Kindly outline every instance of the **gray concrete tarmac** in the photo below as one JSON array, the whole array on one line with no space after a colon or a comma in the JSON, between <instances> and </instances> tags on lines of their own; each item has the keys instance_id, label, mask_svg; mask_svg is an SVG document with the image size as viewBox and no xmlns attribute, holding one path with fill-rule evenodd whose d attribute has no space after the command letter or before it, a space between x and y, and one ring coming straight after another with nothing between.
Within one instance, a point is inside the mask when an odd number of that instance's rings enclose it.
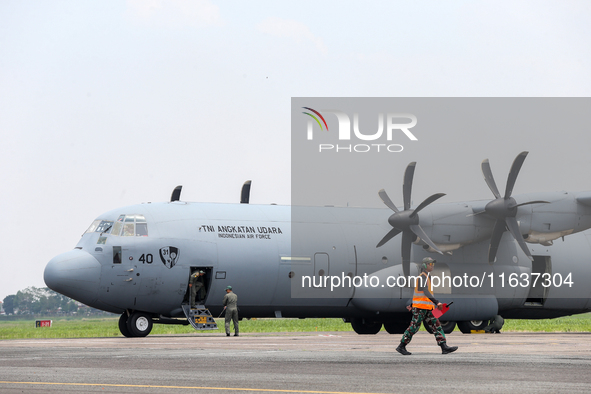
<instances>
[{"instance_id":1,"label":"gray concrete tarmac","mask_svg":"<svg viewBox=\"0 0 591 394\"><path fill-rule=\"evenodd\" d=\"M376 335L361 335L347 333L308 333L244 334L239 337L228 337L217 334L199 334L134 338L52 339L10 340L0 341L0 393L83 393L90 392L113 393L242 393L416 393L453 392L488 393L591 392L591 333L513 333L464 335L458 332L448 335L448 344L461 347L455 354L441 355L432 335L420 331L407 348L412 356L403 356L395 352L401 336L382 332Z\"/></svg>"}]
</instances>

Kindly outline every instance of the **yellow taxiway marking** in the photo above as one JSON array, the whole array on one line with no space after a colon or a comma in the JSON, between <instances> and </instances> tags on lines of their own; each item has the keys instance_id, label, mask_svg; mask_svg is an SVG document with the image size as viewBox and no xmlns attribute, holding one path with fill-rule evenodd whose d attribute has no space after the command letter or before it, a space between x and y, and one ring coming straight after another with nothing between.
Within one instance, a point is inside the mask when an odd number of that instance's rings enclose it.
<instances>
[{"instance_id":1,"label":"yellow taxiway marking","mask_svg":"<svg viewBox=\"0 0 591 394\"><path fill-rule=\"evenodd\" d=\"M178 389L210 390L241 391L271 392L286 393L300 393L323 394L381 394L379 393L344 392L336 391L321 391L274 389L250 388L205 387L193 386L174 386L152 385L140 385L120 384L76 383L44 382L28 382L6 381L0 381L0 384L31 385L51 385L74 386L114 387L141 388L155 388Z\"/></svg>"}]
</instances>

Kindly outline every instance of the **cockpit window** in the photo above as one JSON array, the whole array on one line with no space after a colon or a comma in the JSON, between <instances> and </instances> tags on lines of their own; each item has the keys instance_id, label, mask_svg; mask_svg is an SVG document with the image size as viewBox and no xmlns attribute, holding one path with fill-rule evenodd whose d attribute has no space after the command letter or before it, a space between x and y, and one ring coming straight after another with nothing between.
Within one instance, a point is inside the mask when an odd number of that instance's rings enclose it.
<instances>
[{"instance_id":1,"label":"cockpit window","mask_svg":"<svg viewBox=\"0 0 591 394\"><path fill-rule=\"evenodd\" d=\"M113 223L113 221L110 221L102 220L95 231L95 232L106 233L110 233L108 232L112 229Z\"/></svg>"},{"instance_id":2,"label":"cockpit window","mask_svg":"<svg viewBox=\"0 0 591 394\"><path fill-rule=\"evenodd\" d=\"M97 219L91 225L85 233L90 233L97 232L105 234L110 234L113 236L148 236L148 228L146 220L144 216L140 214L131 214L127 215L120 215L118 219L114 222L113 221Z\"/></svg>"},{"instance_id":3,"label":"cockpit window","mask_svg":"<svg viewBox=\"0 0 591 394\"><path fill-rule=\"evenodd\" d=\"M102 220L98 219L100 220L95 220L87 230L85 233L99 232L102 233L109 233L113 225L113 221Z\"/></svg>"},{"instance_id":4,"label":"cockpit window","mask_svg":"<svg viewBox=\"0 0 591 394\"><path fill-rule=\"evenodd\" d=\"M110 235L123 236L148 236L148 231L147 224L146 220L144 216L139 214L131 214L127 215L121 215L114 224Z\"/></svg>"},{"instance_id":5,"label":"cockpit window","mask_svg":"<svg viewBox=\"0 0 591 394\"><path fill-rule=\"evenodd\" d=\"M121 215L117 220L115 223L111 232L112 235L119 236L121 232L122 225L124 221L125 217L125 215Z\"/></svg>"},{"instance_id":6,"label":"cockpit window","mask_svg":"<svg viewBox=\"0 0 591 394\"><path fill-rule=\"evenodd\" d=\"M91 233L95 231L98 226L101 222L101 220L95 220L86 231L85 234L87 233Z\"/></svg>"}]
</instances>

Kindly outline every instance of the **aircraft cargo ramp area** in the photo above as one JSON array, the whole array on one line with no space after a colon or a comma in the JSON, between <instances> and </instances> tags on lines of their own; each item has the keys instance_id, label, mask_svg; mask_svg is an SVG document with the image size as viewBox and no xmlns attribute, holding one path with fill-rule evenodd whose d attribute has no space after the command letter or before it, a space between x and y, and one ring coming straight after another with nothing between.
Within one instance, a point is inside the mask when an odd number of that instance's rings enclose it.
<instances>
[{"instance_id":1,"label":"aircraft cargo ramp area","mask_svg":"<svg viewBox=\"0 0 591 394\"><path fill-rule=\"evenodd\" d=\"M359 335L349 332L327 333L305 333L245 334L239 337L228 337L210 333L138 338L44 339L0 341L0 393L41 392L162 393L221 393L259 392L274 393L389 393L475 392L502 393L517 391L521 393L556 392L588 392L591 382L591 333L514 333L465 335L455 332L447 336L449 345L460 347L454 354L442 355L432 335L419 331L408 346L411 356L403 356L394 351L400 338L383 332L376 335Z\"/></svg>"}]
</instances>

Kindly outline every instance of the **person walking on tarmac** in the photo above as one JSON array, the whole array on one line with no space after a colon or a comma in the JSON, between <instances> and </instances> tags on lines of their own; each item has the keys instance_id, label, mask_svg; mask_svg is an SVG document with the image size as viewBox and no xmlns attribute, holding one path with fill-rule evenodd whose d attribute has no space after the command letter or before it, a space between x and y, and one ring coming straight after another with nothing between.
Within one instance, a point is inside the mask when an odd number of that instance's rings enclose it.
<instances>
[{"instance_id":1,"label":"person walking on tarmac","mask_svg":"<svg viewBox=\"0 0 591 394\"><path fill-rule=\"evenodd\" d=\"M203 297L202 298L204 287L201 277L206 273L201 270L193 273L190 277L190 281L189 286L191 290L190 299L191 304L191 308L194 309L197 301L201 302Z\"/></svg>"},{"instance_id":2,"label":"person walking on tarmac","mask_svg":"<svg viewBox=\"0 0 591 394\"><path fill-rule=\"evenodd\" d=\"M239 325L237 303L238 296L232 291L232 286L226 286L226 294L223 299L223 303L225 312L225 326L226 336L230 336L230 321L234 322L233 323L235 332L234 336L239 336Z\"/></svg>"},{"instance_id":3,"label":"person walking on tarmac","mask_svg":"<svg viewBox=\"0 0 591 394\"><path fill-rule=\"evenodd\" d=\"M395 350L404 355L412 355L407 351L406 346L411 341L412 337L419 329L423 320L429 325L436 338L437 344L442 348L442 354L447 354L458 350L457 346L451 347L447 346L445 335L438 319L433 316L432 310L436 307L441 310L444 305L433 297L431 284L429 273L433 270L436 260L427 257L422 260L421 269L421 273L418 280L417 279L412 302L412 319L410 325L404 333L400 344Z\"/></svg>"}]
</instances>

